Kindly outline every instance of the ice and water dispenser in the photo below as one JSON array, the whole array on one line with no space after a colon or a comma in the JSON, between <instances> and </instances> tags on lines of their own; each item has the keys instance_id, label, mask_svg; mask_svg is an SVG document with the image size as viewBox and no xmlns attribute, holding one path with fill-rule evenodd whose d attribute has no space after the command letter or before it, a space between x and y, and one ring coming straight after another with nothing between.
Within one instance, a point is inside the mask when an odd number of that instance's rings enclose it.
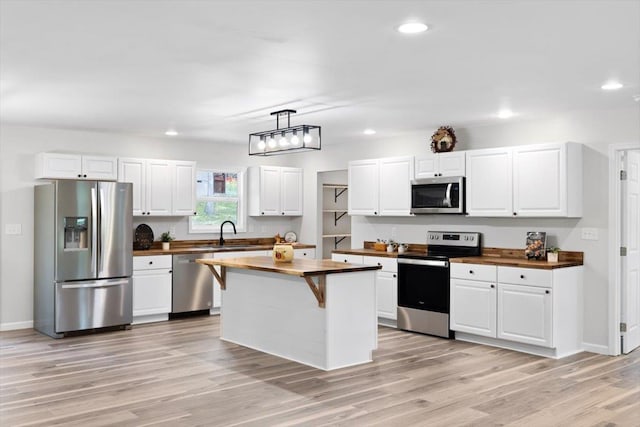
<instances>
[{"instance_id":1,"label":"ice and water dispenser","mask_svg":"<svg viewBox=\"0 0 640 427\"><path fill-rule=\"evenodd\" d=\"M87 250L89 245L88 238L88 217L64 217L64 250Z\"/></svg>"}]
</instances>

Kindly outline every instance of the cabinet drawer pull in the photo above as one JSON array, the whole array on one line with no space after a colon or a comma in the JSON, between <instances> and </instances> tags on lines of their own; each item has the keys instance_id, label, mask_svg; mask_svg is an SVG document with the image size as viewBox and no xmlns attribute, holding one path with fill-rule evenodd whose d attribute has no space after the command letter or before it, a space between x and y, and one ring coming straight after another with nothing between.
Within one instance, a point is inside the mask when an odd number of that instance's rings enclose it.
<instances>
[{"instance_id":1,"label":"cabinet drawer pull","mask_svg":"<svg viewBox=\"0 0 640 427\"><path fill-rule=\"evenodd\" d=\"M469 274L474 274L474 271L473 270L469 270Z\"/></svg>"},{"instance_id":2,"label":"cabinet drawer pull","mask_svg":"<svg viewBox=\"0 0 640 427\"><path fill-rule=\"evenodd\" d=\"M153 261L149 261L150 266L152 263L153 265Z\"/></svg>"},{"instance_id":3,"label":"cabinet drawer pull","mask_svg":"<svg viewBox=\"0 0 640 427\"><path fill-rule=\"evenodd\" d=\"M526 277L524 275L520 275L520 278L523 279Z\"/></svg>"}]
</instances>

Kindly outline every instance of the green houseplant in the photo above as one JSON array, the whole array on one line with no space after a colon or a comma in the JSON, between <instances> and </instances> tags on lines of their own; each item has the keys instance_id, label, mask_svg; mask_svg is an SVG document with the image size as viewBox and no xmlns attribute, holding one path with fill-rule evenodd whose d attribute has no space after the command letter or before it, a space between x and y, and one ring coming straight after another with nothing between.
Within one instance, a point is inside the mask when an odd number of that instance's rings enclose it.
<instances>
[{"instance_id":1,"label":"green houseplant","mask_svg":"<svg viewBox=\"0 0 640 427\"><path fill-rule=\"evenodd\" d=\"M551 246L547 250L547 261L550 262L558 262L558 257L560 250L560 248Z\"/></svg>"},{"instance_id":2,"label":"green houseplant","mask_svg":"<svg viewBox=\"0 0 640 427\"><path fill-rule=\"evenodd\" d=\"M162 233L160 239L162 242L162 249L165 250L169 250L170 248L170 242L175 239L174 238L170 233L169 231Z\"/></svg>"}]
</instances>

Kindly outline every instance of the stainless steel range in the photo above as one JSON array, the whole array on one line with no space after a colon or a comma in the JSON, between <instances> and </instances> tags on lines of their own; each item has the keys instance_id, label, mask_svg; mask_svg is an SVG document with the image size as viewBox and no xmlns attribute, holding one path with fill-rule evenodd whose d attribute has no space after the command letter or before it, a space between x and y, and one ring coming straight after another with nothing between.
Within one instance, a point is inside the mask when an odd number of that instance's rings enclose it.
<instances>
[{"instance_id":1,"label":"stainless steel range","mask_svg":"<svg viewBox=\"0 0 640 427\"><path fill-rule=\"evenodd\" d=\"M454 333L449 328L450 297L449 280L450 269L449 264L449 259L454 257L477 256L481 255L481 233L453 232L427 232L427 253L412 252L398 255L398 296L397 325L401 329L449 338L453 338Z\"/></svg>"}]
</instances>

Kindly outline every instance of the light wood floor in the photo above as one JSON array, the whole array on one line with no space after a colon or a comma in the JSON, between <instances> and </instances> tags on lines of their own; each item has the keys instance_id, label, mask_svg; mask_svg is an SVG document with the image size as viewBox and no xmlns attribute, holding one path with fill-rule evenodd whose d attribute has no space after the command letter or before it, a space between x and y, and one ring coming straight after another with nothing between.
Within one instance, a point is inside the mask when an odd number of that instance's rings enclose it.
<instances>
[{"instance_id":1,"label":"light wood floor","mask_svg":"<svg viewBox=\"0 0 640 427\"><path fill-rule=\"evenodd\" d=\"M55 340L31 331L0 332L0 426L38 425L93 426L106 425L129 426L161 425L166 426L302 425L403 426L414 425L443 426L467 425L586 426L640 426L640 350L622 358L583 353L559 361L489 347L442 339L380 327L379 346L372 363L330 372L324 372L219 340L219 318L211 316L134 327L128 330Z\"/></svg>"}]
</instances>

